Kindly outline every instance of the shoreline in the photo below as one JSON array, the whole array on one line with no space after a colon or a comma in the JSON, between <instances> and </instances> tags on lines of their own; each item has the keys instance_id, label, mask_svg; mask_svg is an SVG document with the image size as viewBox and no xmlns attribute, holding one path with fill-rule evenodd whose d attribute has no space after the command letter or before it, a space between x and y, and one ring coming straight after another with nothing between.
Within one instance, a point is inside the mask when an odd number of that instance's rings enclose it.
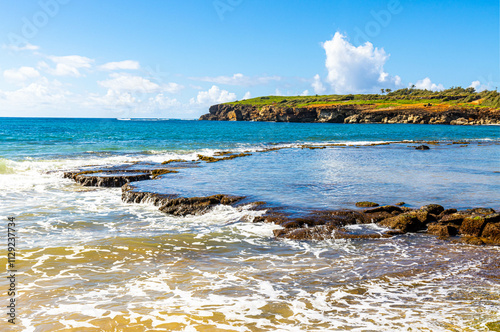
<instances>
[{"instance_id":1,"label":"shoreline","mask_svg":"<svg viewBox=\"0 0 500 332\"><path fill-rule=\"evenodd\" d=\"M377 109L374 104L348 104L314 105L299 107L272 105L230 104L220 104L211 106L208 114L202 115L198 120L221 121L242 121L275 122L324 123L340 123L351 124L355 123L406 124L434 124L457 125L500 125L500 110L491 108L467 107L459 107L454 105L440 106L421 106L413 105L409 107L397 106Z\"/></svg>"},{"instance_id":2,"label":"shoreline","mask_svg":"<svg viewBox=\"0 0 500 332\"><path fill-rule=\"evenodd\" d=\"M193 195L188 196L137 190L133 182L161 178L170 174L181 172L184 168L199 167L199 163L212 164L249 156L253 153L262 153L292 148L290 147L278 147L243 153L227 151L220 151L211 156L198 155L198 161L170 160L155 165L149 164L116 165L110 168L95 166L90 169L67 172L63 175L84 186L111 187L121 187L122 201L126 203L145 203L155 205L164 213L176 216L202 215L219 205L229 205L237 208L244 206L252 210L265 211L263 215L247 221L273 223L282 227L274 233L275 239L284 238L298 240L356 239L391 237L408 233L424 233L437 236L444 239L472 244L483 244L500 245L500 214L492 208L477 207L460 211L435 204L428 204L418 208L410 208L406 204L378 206L376 203L366 202L367 206L363 208L363 202L359 202L358 209L353 209L348 206L340 209L327 209L313 210L306 213L297 213L283 212L282 207L272 205L264 201L253 201L247 197L231 193L215 192L210 195ZM387 228L384 232L356 234L349 230L349 226L375 224ZM336 147L344 148L346 144L332 144L314 145L298 145L294 148L315 150ZM430 148L424 144L434 145L435 141L411 142L410 144L422 144L411 148L424 151ZM458 141L444 144L466 146L470 142ZM394 143L371 143L370 146L404 143L410 142L392 142Z\"/></svg>"}]
</instances>

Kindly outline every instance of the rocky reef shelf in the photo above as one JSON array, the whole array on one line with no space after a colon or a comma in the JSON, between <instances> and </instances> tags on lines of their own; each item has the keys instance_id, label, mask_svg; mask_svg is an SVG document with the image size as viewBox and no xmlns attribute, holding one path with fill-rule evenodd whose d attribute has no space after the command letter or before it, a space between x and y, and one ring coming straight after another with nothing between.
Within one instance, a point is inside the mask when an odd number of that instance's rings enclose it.
<instances>
[{"instance_id":1,"label":"rocky reef shelf","mask_svg":"<svg viewBox=\"0 0 500 332\"><path fill-rule=\"evenodd\" d=\"M178 216L197 215L205 214L218 205L226 205L239 208L245 205L245 209L262 211L261 215L250 218L247 222L273 223L282 227L274 231L276 239L309 240L346 239L372 239L398 236L408 233L420 233L438 237L451 242L461 242L478 245L500 245L500 213L494 209L481 207L459 210L452 208L446 208L437 204L429 204L416 208L410 208L403 201L393 205L379 206L377 203L366 201L356 203L356 208L315 210L304 213L292 213L262 201L256 201L251 198L230 193L214 193L209 195L193 196L159 193L138 189L134 182L152 180L156 177L166 177L190 167L197 167L200 162L211 163L219 161L223 162L251 155L250 153L238 153L227 151L216 153L214 157L199 156L199 161L176 160L155 164L129 164L110 167L94 166L64 173L64 177L69 178L84 186L111 187L122 187L122 201L126 203L143 203L156 205L165 214ZM338 144L327 144L323 146L313 145L300 145L295 148L312 150L344 147ZM279 150L283 148L269 148L258 151L263 153ZM450 142L457 143L465 147L468 142ZM436 142L425 142L430 145ZM374 229L371 225L379 226Z\"/></svg>"}]
</instances>

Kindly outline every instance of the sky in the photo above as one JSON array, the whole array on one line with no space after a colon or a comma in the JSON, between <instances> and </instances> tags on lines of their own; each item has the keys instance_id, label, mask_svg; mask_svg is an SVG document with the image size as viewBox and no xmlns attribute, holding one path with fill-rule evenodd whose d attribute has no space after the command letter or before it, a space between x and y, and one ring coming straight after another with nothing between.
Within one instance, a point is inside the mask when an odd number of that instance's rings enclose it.
<instances>
[{"instance_id":1,"label":"sky","mask_svg":"<svg viewBox=\"0 0 500 332\"><path fill-rule=\"evenodd\" d=\"M418 88L436 90L457 86L493 90L500 86L499 1L355 0L214 0L154 1L38 0L14 1L0 0L0 117L107 117L112 118L145 117L194 119L207 112L211 105L226 102L270 95L313 95L381 92L380 89L399 89L414 85Z\"/></svg>"}]
</instances>

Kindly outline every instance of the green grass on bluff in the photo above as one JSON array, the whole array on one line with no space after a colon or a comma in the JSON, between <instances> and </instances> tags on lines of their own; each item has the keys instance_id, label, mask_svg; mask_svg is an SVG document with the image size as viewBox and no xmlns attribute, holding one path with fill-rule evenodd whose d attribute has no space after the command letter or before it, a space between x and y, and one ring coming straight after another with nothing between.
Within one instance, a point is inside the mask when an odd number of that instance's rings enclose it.
<instances>
[{"instance_id":1,"label":"green grass on bluff","mask_svg":"<svg viewBox=\"0 0 500 332\"><path fill-rule=\"evenodd\" d=\"M463 106L482 107L500 108L500 92L487 90L480 92L476 92L474 88L469 88L453 87L446 90L436 92L412 88L407 88L394 91L386 89L383 94L366 94L299 96L270 96L254 98L235 102L225 103L231 105L244 105L265 106L270 105L288 107L302 107L316 105L332 105L341 104L346 105L353 104L357 105L372 104L376 105L376 108L395 107L414 104L431 104L428 106L439 104Z\"/></svg>"}]
</instances>

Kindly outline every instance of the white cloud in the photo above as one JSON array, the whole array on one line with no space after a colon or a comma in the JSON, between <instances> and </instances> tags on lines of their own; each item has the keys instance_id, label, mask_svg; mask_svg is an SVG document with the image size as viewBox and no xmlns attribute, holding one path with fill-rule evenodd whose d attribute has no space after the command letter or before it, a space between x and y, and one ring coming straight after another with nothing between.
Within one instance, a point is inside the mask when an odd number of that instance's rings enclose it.
<instances>
[{"instance_id":1,"label":"white cloud","mask_svg":"<svg viewBox=\"0 0 500 332\"><path fill-rule=\"evenodd\" d=\"M93 102L93 106L98 106L109 107L130 106L136 103L136 98L129 92L125 92L117 91L109 88L105 96L99 96L95 94L90 96L90 100Z\"/></svg>"},{"instance_id":2,"label":"white cloud","mask_svg":"<svg viewBox=\"0 0 500 332\"><path fill-rule=\"evenodd\" d=\"M139 62L131 60L124 60L126 61L113 62L109 62L99 67L102 70L112 71L115 70L136 70L140 68Z\"/></svg>"},{"instance_id":3,"label":"white cloud","mask_svg":"<svg viewBox=\"0 0 500 332\"><path fill-rule=\"evenodd\" d=\"M155 109L170 109L176 107L178 107L182 104L176 100L178 99L172 98L170 98L162 93L159 94L153 97L149 98L148 103L149 103L149 107Z\"/></svg>"},{"instance_id":4,"label":"white cloud","mask_svg":"<svg viewBox=\"0 0 500 332\"><path fill-rule=\"evenodd\" d=\"M238 73L231 76L205 77L197 78L193 78L193 79L201 81L209 82L219 84L231 85L242 86L250 86L265 85L273 81L280 81L282 77L276 76L272 76L252 77L246 76L240 73Z\"/></svg>"},{"instance_id":5,"label":"white cloud","mask_svg":"<svg viewBox=\"0 0 500 332\"><path fill-rule=\"evenodd\" d=\"M33 110L39 110L47 105L51 108L56 108L67 103L71 92L64 90L62 84L56 80L50 81L47 78L43 77L42 78L33 83L13 91L0 91L0 101L2 105L1 112L16 112L13 114L6 114L2 113L2 116L12 116L15 114L21 114L24 112L33 112ZM33 117L36 114L30 113Z\"/></svg>"},{"instance_id":6,"label":"white cloud","mask_svg":"<svg viewBox=\"0 0 500 332\"><path fill-rule=\"evenodd\" d=\"M307 90L303 91L300 95L301 96L308 96L309 94L309 90Z\"/></svg>"},{"instance_id":7,"label":"white cloud","mask_svg":"<svg viewBox=\"0 0 500 332\"><path fill-rule=\"evenodd\" d=\"M481 92L485 90L489 90L492 89L490 85L491 84L482 84L478 79L477 81L473 81L469 87L473 87L477 92Z\"/></svg>"},{"instance_id":8,"label":"white cloud","mask_svg":"<svg viewBox=\"0 0 500 332\"><path fill-rule=\"evenodd\" d=\"M109 79L103 81L99 81L98 84L106 88L116 91L130 91L146 93L156 93L164 91L166 92L175 93L181 90L184 87L176 83L168 83L160 85L142 77L123 73L112 73Z\"/></svg>"},{"instance_id":9,"label":"white cloud","mask_svg":"<svg viewBox=\"0 0 500 332\"><path fill-rule=\"evenodd\" d=\"M43 61L39 63L39 68L45 69L49 74L57 76L70 76L79 77L83 75L79 71L84 68L87 69L91 68L94 60L86 57L75 55L70 56L49 56L48 58L54 62L56 66L55 68L51 68L47 63Z\"/></svg>"},{"instance_id":10,"label":"white cloud","mask_svg":"<svg viewBox=\"0 0 500 332\"><path fill-rule=\"evenodd\" d=\"M111 79L106 80L97 82L98 84L106 88L116 91L136 91L148 93L160 92L160 86L157 84L149 80L139 76L134 76L127 74L110 74Z\"/></svg>"},{"instance_id":11,"label":"white cloud","mask_svg":"<svg viewBox=\"0 0 500 332\"><path fill-rule=\"evenodd\" d=\"M324 86L319 74L318 74L314 76L314 80L312 84L313 89L316 94L321 94L326 91L326 87Z\"/></svg>"},{"instance_id":12,"label":"white cloud","mask_svg":"<svg viewBox=\"0 0 500 332\"><path fill-rule=\"evenodd\" d=\"M436 85L429 79L431 78L426 77L425 79L417 81L417 83L415 83L415 87L418 89L428 90L433 91L439 91L444 90L444 86L441 84ZM414 85L410 83L410 86Z\"/></svg>"},{"instance_id":13,"label":"white cloud","mask_svg":"<svg viewBox=\"0 0 500 332\"><path fill-rule=\"evenodd\" d=\"M18 69L12 69L6 70L2 73L6 81L13 83L22 83L30 79L39 78L40 74L35 68L31 67L21 67Z\"/></svg>"},{"instance_id":14,"label":"white cloud","mask_svg":"<svg viewBox=\"0 0 500 332\"><path fill-rule=\"evenodd\" d=\"M252 98L251 93L250 91L247 91L243 97L242 100L252 99L250 98Z\"/></svg>"},{"instance_id":15,"label":"white cloud","mask_svg":"<svg viewBox=\"0 0 500 332\"><path fill-rule=\"evenodd\" d=\"M394 88L401 84L401 79L397 76L392 76L385 72L383 66L390 56L385 53L384 49L375 48L369 41L363 45L356 47L349 43L341 33L337 32L332 39L322 44L326 52L326 67L328 71L327 81L330 83L335 93L359 93L376 91L381 88Z\"/></svg>"},{"instance_id":16,"label":"white cloud","mask_svg":"<svg viewBox=\"0 0 500 332\"><path fill-rule=\"evenodd\" d=\"M8 49L14 51L35 51L39 50L40 47L35 45L29 44L31 43L27 43L22 46L14 45L3 45L4 50L5 49Z\"/></svg>"},{"instance_id":17,"label":"white cloud","mask_svg":"<svg viewBox=\"0 0 500 332\"><path fill-rule=\"evenodd\" d=\"M203 105L214 104L218 104L233 101L237 99L235 93L231 93L226 90L221 90L218 86L214 85L207 91L200 91L195 99L191 99L191 104L195 103Z\"/></svg>"}]
</instances>

